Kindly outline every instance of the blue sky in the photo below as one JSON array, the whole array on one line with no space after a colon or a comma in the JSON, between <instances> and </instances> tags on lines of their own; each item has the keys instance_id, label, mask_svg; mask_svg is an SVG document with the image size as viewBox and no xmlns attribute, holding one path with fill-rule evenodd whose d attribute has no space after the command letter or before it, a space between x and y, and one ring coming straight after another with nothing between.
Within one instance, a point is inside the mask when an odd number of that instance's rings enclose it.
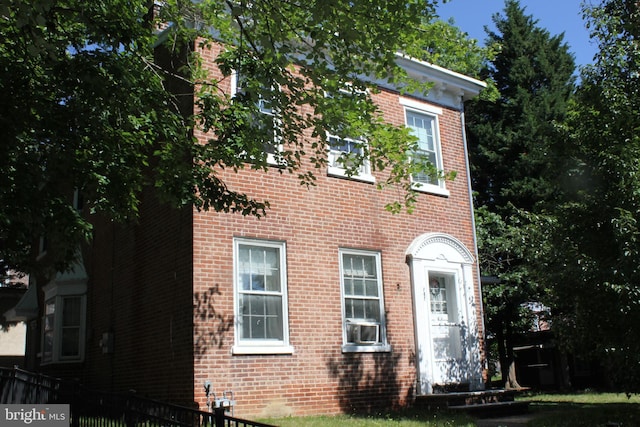
<instances>
[{"instance_id":1,"label":"blue sky","mask_svg":"<svg viewBox=\"0 0 640 427\"><path fill-rule=\"evenodd\" d=\"M576 65L584 65L592 62L593 56L596 52L596 46L591 42L583 20L580 5L583 0L520 0L520 5L525 7L525 14L532 15L538 26L547 29L551 35L557 35L564 32L564 40L575 57ZM504 8L504 0L451 0L447 3L439 5L437 10L442 19L446 20L453 16L456 25L469 34L469 36L478 40L482 45L486 37L484 26L488 26L491 30L495 30L492 19L493 14L498 13L503 14Z\"/></svg>"}]
</instances>

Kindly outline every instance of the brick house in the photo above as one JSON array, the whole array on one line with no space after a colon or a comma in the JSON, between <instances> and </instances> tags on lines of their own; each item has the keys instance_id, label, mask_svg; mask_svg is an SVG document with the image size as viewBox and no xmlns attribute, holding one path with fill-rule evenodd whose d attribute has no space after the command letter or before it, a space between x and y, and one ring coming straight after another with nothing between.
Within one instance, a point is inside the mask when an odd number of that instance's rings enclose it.
<instances>
[{"instance_id":1,"label":"brick house","mask_svg":"<svg viewBox=\"0 0 640 427\"><path fill-rule=\"evenodd\" d=\"M271 208L263 219L230 214L171 209L157 201L151 188L143 194L139 223L126 228L107 221L96 221L94 239L73 271L60 275L40 288L38 317L32 319L26 368L76 378L96 388L117 391L132 390L162 400L206 408L205 382L217 393L234 391L236 413L245 416L335 413L411 404L416 395L436 393L450 388L472 390L483 389L483 324L469 173L464 133L463 102L477 95L484 83L433 65L401 57L397 60L415 78L434 82L434 87L428 96L409 96L384 87L374 97L390 123L412 127L439 168L458 172L454 181L444 181L415 177L424 183L415 213L391 214L383 208L398 195L376 189L376 176L364 166L356 177L346 178L338 163L331 160L340 150L331 150L329 169L317 175L317 187L306 190L294 175L245 170L220 172L220 177L235 190L270 201ZM204 59L216 56L215 45Z\"/></svg>"}]
</instances>

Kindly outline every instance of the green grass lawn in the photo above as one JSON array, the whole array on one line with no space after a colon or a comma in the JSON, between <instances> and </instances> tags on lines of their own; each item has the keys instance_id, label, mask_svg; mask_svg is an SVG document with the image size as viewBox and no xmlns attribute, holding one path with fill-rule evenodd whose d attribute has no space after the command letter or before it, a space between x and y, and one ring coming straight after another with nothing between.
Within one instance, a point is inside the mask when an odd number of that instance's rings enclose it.
<instances>
[{"instance_id":1,"label":"green grass lawn","mask_svg":"<svg viewBox=\"0 0 640 427\"><path fill-rule=\"evenodd\" d=\"M270 419L261 421L281 427L476 427L472 418L465 415L456 414L417 412L409 410L401 413L378 415L345 415L327 416L293 417Z\"/></svg>"},{"instance_id":2,"label":"green grass lawn","mask_svg":"<svg viewBox=\"0 0 640 427\"><path fill-rule=\"evenodd\" d=\"M520 398L530 401L530 412L538 416L530 423L531 427L604 427L610 426L625 427L640 426L640 396L636 395L628 397L624 394L585 392L586 393L563 394L544 394L524 396Z\"/></svg>"},{"instance_id":3,"label":"green grass lawn","mask_svg":"<svg viewBox=\"0 0 640 427\"><path fill-rule=\"evenodd\" d=\"M534 416L528 427L631 427L640 426L640 396L634 395L629 398L623 394L589 392L570 394L529 394L521 396L517 399L530 401L530 413ZM390 414L361 416L351 415L279 418L260 420L264 422L282 427L432 427L475 427L476 423L473 418L459 414L452 414L444 412L433 413L408 410L404 412Z\"/></svg>"}]
</instances>

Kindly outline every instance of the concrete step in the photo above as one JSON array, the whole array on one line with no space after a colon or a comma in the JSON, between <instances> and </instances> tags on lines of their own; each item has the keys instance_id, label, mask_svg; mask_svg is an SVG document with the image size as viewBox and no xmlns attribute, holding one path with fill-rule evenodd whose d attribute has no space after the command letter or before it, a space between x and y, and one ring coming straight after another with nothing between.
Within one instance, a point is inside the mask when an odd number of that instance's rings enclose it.
<instances>
[{"instance_id":1,"label":"concrete step","mask_svg":"<svg viewBox=\"0 0 640 427\"><path fill-rule=\"evenodd\" d=\"M415 405L417 409L436 410L445 410L450 409L458 411L462 411L468 408L468 412L476 412L478 413L487 412L490 416L493 411L508 413L515 412L521 413L528 409L528 402L516 402L515 398L517 394L521 393L526 390L489 389L491 390L485 390L461 392L437 393L426 395L416 396Z\"/></svg>"},{"instance_id":2,"label":"concrete step","mask_svg":"<svg viewBox=\"0 0 640 427\"><path fill-rule=\"evenodd\" d=\"M506 408L511 406L518 407L527 406L521 403L514 404L516 395L522 391L518 390L490 389L488 390L461 392L436 393L428 395L417 396L415 402L416 408L423 408L431 410L468 407L481 407L486 404L488 408L498 408L502 406Z\"/></svg>"}]
</instances>

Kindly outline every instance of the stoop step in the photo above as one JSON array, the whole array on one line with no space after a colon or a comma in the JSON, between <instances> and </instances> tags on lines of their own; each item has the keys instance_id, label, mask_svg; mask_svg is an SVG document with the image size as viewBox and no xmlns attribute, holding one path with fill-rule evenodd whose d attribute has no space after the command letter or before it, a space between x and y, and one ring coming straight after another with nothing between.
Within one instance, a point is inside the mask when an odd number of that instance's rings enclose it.
<instances>
[{"instance_id":1,"label":"stoop step","mask_svg":"<svg viewBox=\"0 0 640 427\"><path fill-rule=\"evenodd\" d=\"M515 396L521 391L515 390L494 389L490 390L467 392L454 392L438 393L427 395L417 396L415 402L416 408L423 408L429 410L448 410L465 412L478 417L503 416L521 414L528 411L529 402L523 401L515 401Z\"/></svg>"}]
</instances>

